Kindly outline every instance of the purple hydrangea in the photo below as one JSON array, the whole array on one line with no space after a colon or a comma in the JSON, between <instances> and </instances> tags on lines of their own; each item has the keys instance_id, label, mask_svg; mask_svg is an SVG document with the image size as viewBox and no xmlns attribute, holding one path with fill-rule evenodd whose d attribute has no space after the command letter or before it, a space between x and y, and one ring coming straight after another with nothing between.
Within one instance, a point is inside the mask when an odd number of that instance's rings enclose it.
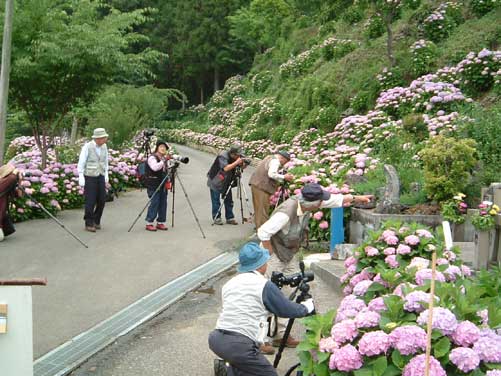
<instances>
[{"instance_id":1,"label":"purple hydrangea","mask_svg":"<svg viewBox=\"0 0 501 376\"><path fill-rule=\"evenodd\" d=\"M454 343L460 346L467 347L471 346L479 339L480 335L480 329L473 323L469 321L463 321L458 324L455 331L452 333L451 337Z\"/></svg>"},{"instance_id":2,"label":"purple hydrangea","mask_svg":"<svg viewBox=\"0 0 501 376\"><path fill-rule=\"evenodd\" d=\"M411 359L409 363L405 367L403 371L402 376L425 376L426 360L426 354L421 354ZM429 376L446 376L446 372L442 367L439 361L432 356L430 356L429 369Z\"/></svg>"},{"instance_id":3,"label":"purple hydrangea","mask_svg":"<svg viewBox=\"0 0 501 376\"><path fill-rule=\"evenodd\" d=\"M396 253L396 249L393 247L388 247L384 249L383 252L386 256L393 255Z\"/></svg>"},{"instance_id":4,"label":"purple hydrangea","mask_svg":"<svg viewBox=\"0 0 501 376\"><path fill-rule=\"evenodd\" d=\"M458 369L466 373L471 371L477 368L480 363L480 359L476 352L469 348L463 347L459 347L452 350L449 355L449 358L452 363L457 366Z\"/></svg>"},{"instance_id":5,"label":"purple hydrangea","mask_svg":"<svg viewBox=\"0 0 501 376\"><path fill-rule=\"evenodd\" d=\"M348 319L337 323L333 326L331 330L331 334L334 339L338 344L342 344L351 341L358 336L358 332L355 321L351 319Z\"/></svg>"},{"instance_id":6,"label":"purple hydrangea","mask_svg":"<svg viewBox=\"0 0 501 376\"><path fill-rule=\"evenodd\" d=\"M411 248L407 245L403 244L399 244L399 245L396 250L397 254L404 255L411 253Z\"/></svg>"},{"instance_id":7,"label":"purple hydrangea","mask_svg":"<svg viewBox=\"0 0 501 376\"><path fill-rule=\"evenodd\" d=\"M427 269L422 269L416 272L415 279L417 285L424 285L426 280L431 280L432 278L432 269L426 268ZM435 273L435 280L439 282L445 282L445 277L441 272L437 271Z\"/></svg>"},{"instance_id":8,"label":"purple hydrangea","mask_svg":"<svg viewBox=\"0 0 501 376\"><path fill-rule=\"evenodd\" d=\"M466 265L462 264L464 265L461 265L461 269L462 273L465 277L467 277L471 276L472 273L470 268Z\"/></svg>"},{"instance_id":9,"label":"purple hydrangea","mask_svg":"<svg viewBox=\"0 0 501 376\"><path fill-rule=\"evenodd\" d=\"M501 370L490 370L486 372L486 376L501 376Z\"/></svg>"},{"instance_id":10,"label":"purple hydrangea","mask_svg":"<svg viewBox=\"0 0 501 376\"><path fill-rule=\"evenodd\" d=\"M363 360L361 355L355 347L349 344L334 351L330 358L329 363L329 367L332 371L336 369L343 372L349 372L361 368L363 364Z\"/></svg>"},{"instance_id":11,"label":"purple hydrangea","mask_svg":"<svg viewBox=\"0 0 501 376\"><path fill-rule=\"evenodd\" d=\"M473 349L478 355L482 361L492 363L501 363L501 336L495 334L493 335L481 336L475 343L473 346Z\"/></svg>"},{"instance_id":12,"label":"purple hydrangea","mask_svg":"<svg viewBox=\"0 0 501 376\"><path fill-rule=\"evenodd\" d=\"M362 310L362 309L366 308L366 306L365 302L354 295L348 295L341 301L339 306L339 310L343 310L352 309L356 310L357 312Z\"/></svg>"},{"instance_id":13,"label":"purple hydrangea","mask_svg":"<svg viewBox=\"0 0 501 376\"><path fill-rule=\"evenodd\" d=\"M336 341L331 337L326 337L328 338L324 338L320 339L319 344L319 350L322 352L328 352L332 353L334 350L339 348L339 347Z\"/></svg>"},{"instance_id":14,"label":"purple hydrangea","mask_svg":"<svg viewBox=\"0 0 501 376\"><path fill-rule=\"evenodd\" d=\"M355 257L351 256L344 261L344 264L345 268L349 268L350 266L358 264L357 263L357 259Z\"/></svg>"},{"instance_id":15,"label":"purple hydrangea","mask_svg":"<svg viewBox=\"0 0 501 376\"><path fill-rule=\"evenodd\" d=\"M391 343L394 348L398 350L401 354L406 355L412 355L420 351L425 350L427 342L427 338L426 333L423 329L417 326L411 325L406 325L399 327L395 328L390 334Z\"/></svg>"},{"instance_id":16,"label":"purple hydrangea","mask_svg":"<svg viewBox=\"0 0 501 376\"><path fill-rule=\"evenodd\" d=\"M384 238L384 242L385 241L387 245L394 245L398 244L399 240L400 239L396 236L394 235L392 236L388 236Z\"/></svg>"},{"instance_id":17,"label":"purple hydrangea","mask_svg":"<svg viewBox=\"0 0 501 376\"><path fill-rule=\"evenodd\" d=\"M425 307L429 304L430 294L423 291L413 291L408 294L405 298L404 308L406 311L419 313L425 310Z\"/></svg>"},{"instance_id":18,"label":"purple hydrangea","mask_svg":"<svg viewBox=\"0 0 501 376\"><path fill-rule=\"evenodd\" d=\"M387 308L384 302L384 298L382 297L377 297L369 302L367 307L368 307L369 310L376 312L381 312L387 310Z\"/></svg>"},{"instance_id":19,"label":"purple hydrangea","mask_svg":"<svg viewBox=\"0 0 501 376\"><path fill-rule=\"evenodd\" d=\"M456 329L458 325L457 320L454 314L449 310L445 308L439 307L433 308L432 328L440 331L444 335L451 335ZM427 325L428 319L429 310L427 309L420 314L417 320L417 323L424 326Z\"/></svg>"},{"instance_id":20,"label":"purple hydrangea","mask_svg":"<svg viewBox=\"0 0 501 376\"><path fill-rule=\"evenodd\" d=\"M455 281L456 279L456 277L461 277L462 275L461 269L457 266L453 265L451 265L444 271L444 275L445 275L447 280L450 281Z\"/></svg>"},{"instance_id":21,"label":"purple hydrangea","mask_svg":"<svg viewBox=\"0 0 501 376\"><path fill-rule=\"evenodd\" d=\"M369 280L364 280L357 283L357 284L353 289L353 294L359 296L364 296L368 289L373 283L373 281Z\"/></svg>"},{"instance_id":22,"label":"purple hydrangea","mask_svg":"<svg viewBox=\"0 0 501 376\"><path fill-rule=\"evenodd\" d=\"M401 290L405 287L411 289L412 289L418 286L415 285L410 283L401 283L394 289L393 294L399 296L403 298L404 297L403 290Z\"/></svg>"},{"instance_id":23,"label":"purple hydrangea","mask_svg":"<svg viewBox=\"0 0 501 376\"><path fill-rule=\"evenodd\" d=\"M359 312L355 318L355 323L357 328L368 328L377 327L379 324L380 318L380 314L376 312L368 310L364 310Z\"/></svg>"},{"instance_id":24,"label":"purple hydrangea","mask_svg":"<svg viewBox=\"0 0 501 376\"><path fill-rule=\"evenodd\" d=\"M374 356L386 353L391 345L391 341L389 335L380 330L377 331L369 332L363 335L358 344L359 351L362 355L369 356Z\"/></svg>"},{"instance_id":25,"label":"purple hydrangea","mask_svg":"<svg viewBox=\"0 0 501 376\"><path fill-rule=\"evenodd\" d=\"M379 255L379 252L377 248L370 246L368 246L364 249L367 256L371 256L370 257Z\"/></svg>"}]
</instances>

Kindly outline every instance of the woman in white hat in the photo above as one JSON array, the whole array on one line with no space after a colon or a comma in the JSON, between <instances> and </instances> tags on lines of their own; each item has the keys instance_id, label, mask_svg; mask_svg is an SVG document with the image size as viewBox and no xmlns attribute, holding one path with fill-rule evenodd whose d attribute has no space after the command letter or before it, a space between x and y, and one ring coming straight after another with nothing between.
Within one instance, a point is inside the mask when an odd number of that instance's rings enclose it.
<instances>
[{"instance_id":1,"label":"woman in white hat","mask_svg":"<svg viewBox=\"0 0 501 376\"><path fill-rule=\"evenodd\" d=\"M86 230L95 233L97 229L101 229L101 219L105 204L106 194L106 185L109 180L108 171L109 167L108 160L108 152L106 144L108 136L104 128L96 128L93 133L92 140L83 146L80 155L78 164L79 182L79 186L84 187L85 207L85 213L84 217Z\"/></svg>"},{"instance_id":2,"label":"woman in white hat","mask_svg":"<svg viewBox=\"0 0 501 376\"><path fill-rule=\"evenodd\" d=\"M13 196L16 192L16 186L21 177L20 173L17 170L14 165L10 164L5 165L0 167L0 241L4 241L4 237L10 233L4 233L4 227L7 232L9 230L5 227L7 224L7 211L9 202L9 198Z\"/></svg>"}]
</instances>

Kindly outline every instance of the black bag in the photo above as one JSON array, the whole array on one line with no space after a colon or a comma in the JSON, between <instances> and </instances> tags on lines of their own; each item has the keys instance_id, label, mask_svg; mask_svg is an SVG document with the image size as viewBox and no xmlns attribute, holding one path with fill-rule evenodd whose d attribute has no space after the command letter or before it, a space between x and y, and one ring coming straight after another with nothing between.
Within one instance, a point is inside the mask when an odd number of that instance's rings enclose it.
<instances>
[{"instance_id":1,"label":"black bag","mask_svg":"<svg viewBox=\"0 0 501 376\"><path fill-rule=\"evenodd\" d=\"M16 231L15 228L14 224L11 217L10 217L8 213L6 213L6 217L5 215L2 225L3 225L3 230L4 236L8 236L12 234Z\"/></svg>"}]
</instances>

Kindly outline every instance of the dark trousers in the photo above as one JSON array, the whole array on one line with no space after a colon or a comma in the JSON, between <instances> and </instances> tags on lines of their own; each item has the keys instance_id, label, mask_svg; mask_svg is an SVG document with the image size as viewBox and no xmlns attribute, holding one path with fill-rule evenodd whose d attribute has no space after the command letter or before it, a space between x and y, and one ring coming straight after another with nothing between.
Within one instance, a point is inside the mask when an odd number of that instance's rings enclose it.
<instances>
[{"instance_id":1,"label":"dark trousers","mask_svg":"<svg viewBox=\"0 0 501 376\"><path fill-rule=\"evenodd\" d=\"M212 218L215 219L220 218L222 213L218 210L221 205L221 198L222 194L220 192L210 189L211 202L212 206ZM232 190L230 189L227 195L224 200L225 216L226 220L234 219L233 206Z\"/></svg>"},{"instance_id":2,"label":"dark trousers","mask_svg":"<svg viewBox=\"0 0 501 376\"><path fill-rule=\"evenodd\" d=\"M16 186L17 180L17 176L13 174L9 174L9 175L1 179L0 180L0 228L3 228L3 224L6 214L8 207L10 191Z\"/></svg>"},{"instance_id":3,"label":"dark trousers","mask_svg":"<svg viewBox=\"0 0 501 376\"><path fill-rule=\"evenodd\" d=\"M147 213L146 220L149 223L153 223L156 219L158 223L166 223L167 201L167 191L164 186L162 186L150 202ZM157 187L147 187L147 192L148 198L151 198L155 191Z\"/></svg>"},{"instance_id":4,"label":"dark trousers","mask_svg":"<svg viewBox=\"0 0 501 376\"><path fill-rule=\"evenodd\" d=\"M105 182L104 176L101 175L96 177L85 176L84 196L85 200L85 213L84 218L86 226L100 225L102 215L105 204L106 195Z\"/></svg>"},{"instance_id":5,"label":"dark trousers","mask_svg":"<svg viewBox=\"0 0 501 376\"><path fill-rule=\"evenodd\" d=\"M277 372L260 351L258 344L246 336L233 332L223 331L216 329L209 334L209 348L218 356L230 364L228 371L228 376L277 376Z\"/></svg>"}]
</instances>

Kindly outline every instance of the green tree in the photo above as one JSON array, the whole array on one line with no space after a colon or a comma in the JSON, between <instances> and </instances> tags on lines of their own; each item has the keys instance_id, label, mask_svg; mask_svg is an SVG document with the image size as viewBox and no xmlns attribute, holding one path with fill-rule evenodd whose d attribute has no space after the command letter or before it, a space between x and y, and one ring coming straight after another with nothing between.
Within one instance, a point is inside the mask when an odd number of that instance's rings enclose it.
<instances>
[{"instance_id":1,"label":"green tree","mask_svg":"<svg viewBox=\"0 0 501 376\"><path fill-rule=\"evenodd\" d=\"M96 94L105 86L115 81L128 82L146 81L154 78L150 67L157 63L164 55L154 50L147 48L139 52L131 52L131 45L144 40L145 36L135 32L133 28L146 22L145 9L125 13L105 6L100 2L88 0L76 0L63 2L56 0L25 0L17 3L16 18L14 22L11 83L10 93L17 106L25 112L32 128L37 144L42 153L42 163L45 167L48 145L64 118L74 106L91 102Z\"/></svg>"}]
</instances>

